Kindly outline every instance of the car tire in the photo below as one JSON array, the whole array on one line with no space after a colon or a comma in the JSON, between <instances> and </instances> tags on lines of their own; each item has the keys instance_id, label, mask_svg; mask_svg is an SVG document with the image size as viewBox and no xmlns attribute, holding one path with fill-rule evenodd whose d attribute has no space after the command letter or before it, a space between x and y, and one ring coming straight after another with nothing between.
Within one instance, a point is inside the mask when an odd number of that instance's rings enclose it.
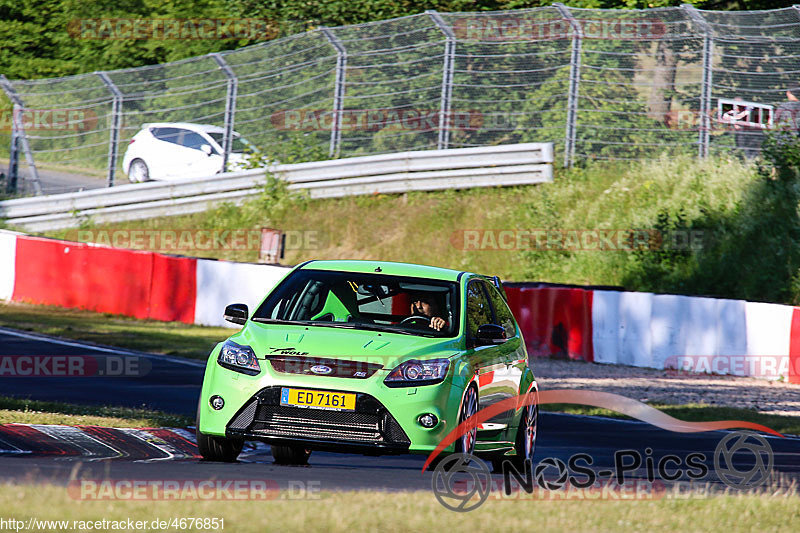
<instances>
[{"instance_id":1,"label":"car tire","mask_svg":"<svg viewBox=\"0 0 800 533\"><path fill-rule=\"evenodd\" d=\"M287 465L307 465L312 450L306 449L301 446L271 445L271 452L276 464Z\"/></svg>"},{"instance_id":2,"label":"car tire","mask_svg":"<svg viewBox=\"0 0 800 533\"><path fill-rule=\"evenodd\" d=\"M522 414L515 440L515 444L514 448L516 455L508 457L502 454L498 455L493 455L491 458L494 473L503 473L502 464L506 461L510 461L518 472L524 472L525 462L528 458L532 463L535 453L535 448L537 437L539 410L538 402L525 407Z\"/></svg>"},{"instance_id":3,"label":"car tire","mask_svg":"<svg viewBox=\"0 0 800 533\"><path fill-rule=\"evenodd\" d=\"M243 448L244 440L234 439L210 435L206 435L200 432L200 407L198 404L198 411L196 419L196 439L199 452L202 458L207 461L230 462L235 462Z\"/></svg>"},{"instance_id":4,"label":"car tire","mask_svg":"<svg viewBox=\"0 0 800 533\"><path fill-rule=\"evenodd\" d=\"M458 425L460 424L478 411L478 395L476 387L469 385L465 391L459 412ZM474 454L475 445L477 438L477 425L457 439L455 449L456 453L470 454Z\"/></svg>"},{"instance_id":5,"label":"car tire","mask_svg":"<svg viewBox=\"0 0 800 533\"><path fill-rule=\"evenodd\" d=\"M539 413L539 407L538 402L525 406L523 411L516 437L515 446L516 455L514 457L514 462L518 469L524 467L525 461L528 460L533 461L537 437Z\"/></svg>"},{"instance_id":6,"label":"car tire","mask_svg":"<svg viewBox=\"0 0 800 533\"><path fill-rule=\"evenodd\" d=\"M137 183L145 182L150 180L149 168L143 160L137 158L132 161L129 167L128 176L130 182Z\"/></svg>"}]
</instances>

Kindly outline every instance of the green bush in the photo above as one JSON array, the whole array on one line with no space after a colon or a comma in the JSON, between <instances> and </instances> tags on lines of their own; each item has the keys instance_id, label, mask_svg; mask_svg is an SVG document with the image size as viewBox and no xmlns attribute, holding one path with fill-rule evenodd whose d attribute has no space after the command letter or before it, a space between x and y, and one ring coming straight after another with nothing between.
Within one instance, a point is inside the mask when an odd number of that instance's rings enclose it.
<instances>
[{"instance_id":1,"label":"green bush","mask_svg":"<svg viewBox=\"0 0 800 533\"><path fill-rule=\"evenodd\" d=\"M662 209L654 222L655 229L667 234L674 232L699 233L703 236L702 245L694 249L672 249L642 250L634 252L634 259L623 283L632 289L732 297L758 301L800 303L800 218L797 213L800 200L800 140L792 135L778 133L767 136L763 146L763 153L754 171L756 176L733 207L703 207L697 214L689 215L682 208Z\"/></svg>"}]
</instances>

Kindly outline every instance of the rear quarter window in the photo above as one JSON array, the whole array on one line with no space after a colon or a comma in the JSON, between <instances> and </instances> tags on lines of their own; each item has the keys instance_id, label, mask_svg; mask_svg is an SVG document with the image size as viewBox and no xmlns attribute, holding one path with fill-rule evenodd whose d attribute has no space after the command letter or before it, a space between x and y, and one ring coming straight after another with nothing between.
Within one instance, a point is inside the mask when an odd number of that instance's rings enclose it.
<instances>
[{"instance_id":1,"label":"rear quarter window","mask_svg":"<svg viewBox=\"0 0 800 533\"><path fill-rule=\"evenodd\" d=\"M495 322L499 325L503 327L506 333L506 338L511 338L517 335L517 330L513 315L505 300L498 290L494 285L486 283L486 289L495 314Z\"/></svg>"}]
</instances>

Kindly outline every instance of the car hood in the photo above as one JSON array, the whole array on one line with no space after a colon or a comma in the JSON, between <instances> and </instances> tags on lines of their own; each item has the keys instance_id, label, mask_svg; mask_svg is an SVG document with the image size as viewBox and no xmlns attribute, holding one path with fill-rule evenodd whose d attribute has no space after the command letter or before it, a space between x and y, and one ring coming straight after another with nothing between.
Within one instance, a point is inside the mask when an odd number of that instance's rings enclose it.
<instances>
[{"instance_id":1,"label":"car hood","mask_svg":"<svg viewBox=\"0 0 800 533\"><path fill-rule=\"evenodd\" d=\"M259 359L265 359L277 355L317 358L327 358L378 363L387 368L393 368L402 361L415 358L426 359L452 356L460 351L457 338L445 339L381 332L329 327L264 324L248 322L247 326L230 339L237 343L251 346Z\"/></svg>"}]
</instances>

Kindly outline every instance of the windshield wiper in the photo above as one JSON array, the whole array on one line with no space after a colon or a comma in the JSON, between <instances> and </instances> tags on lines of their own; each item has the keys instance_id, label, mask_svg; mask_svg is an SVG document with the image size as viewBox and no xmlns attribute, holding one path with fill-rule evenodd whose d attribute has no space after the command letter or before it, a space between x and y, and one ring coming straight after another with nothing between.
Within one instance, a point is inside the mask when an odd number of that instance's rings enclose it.
<instances>
[{"instance_id":1,"label":"windshield wiper","mask_svg":"<svg viewBox=\"0 0 800 533\"><path fill-rule=\"evenodd\" d=\"M434 337L435 335L422 331L411 331L390 326L385 326L376 324L358 323L354 323L358 329L362 329L374 331L380 331L408 335L417 336Z\"/></svg>"},{"instance_id":2,"label":"windshield wiper","mask_svg":"<svg viewBox=\"0 0 800 533\"><path fill-rule=\"evenodd\" d=\"M290 324L301 325L306 322L298 321L281 319L277 319L264 317L252 317L251 320L255 322L262 323Z\"/></svg>"},{"instance_id":3,"label":"windshield wiper","mask_svg":"<svg viewBox=\"0 0 800 533\"><path fill-rule=\"evenodd\" d=\"M319 326L346 329L359 329L373 331L378 331L416 336L432 337L436 337L435 334L426 332L422 330L411 331L390 326L385 326L373 324L354 322L309 321L298 321L257 317L253 317L252 320L261 323L266 323Z\"/></svg>"},{"instance_id":4,"label":"windshield wiper","mask_svg":"<svg viewBox=\"0 0 800 533\"><path fill-rule=\"evenodd\" d=\"M326 321L309 321L305 323L316 326L331 327L349 329L355 329L355 324L351 323L338 322Z\"/></svg>"}]
</instances>

